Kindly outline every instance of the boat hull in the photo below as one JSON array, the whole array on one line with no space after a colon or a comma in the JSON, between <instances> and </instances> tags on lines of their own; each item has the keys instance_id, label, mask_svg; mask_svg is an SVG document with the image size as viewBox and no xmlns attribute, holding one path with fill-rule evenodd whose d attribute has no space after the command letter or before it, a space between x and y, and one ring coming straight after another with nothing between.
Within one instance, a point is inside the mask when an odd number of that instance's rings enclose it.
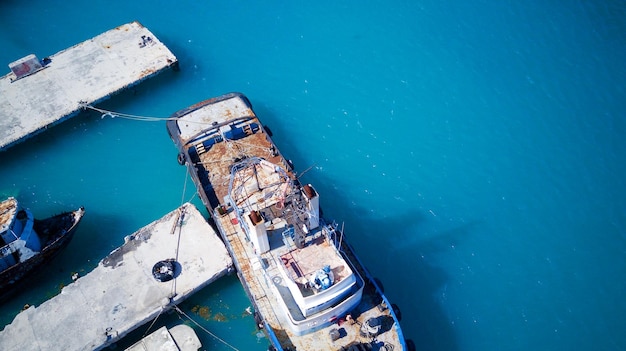
<instances>
[{"instance_id":1,"label":"boat hull","mask_svg":"<svg viewBox=\"0 0 626 351\"><path fill-rule=\"evenodd\" d=\"M33 227L45 240L41 251L28 259L12 266L0 273L0 301L8 299L16 293L19 287L29 275L55 258L70 242L84 214L84 210L82 207L75 211L65 212L42 220L34 219Z\"/></svg>"},{"instance_id":2,"label":"boat hull","mask_svg":"<svg viewBox=\"0 0 626 351\"><path fill-rule=\"evenodd\" d=\"M361 350L382 349L408 350L395 312L375 280L362 264L335 225L328 225L319 212L319 222L334 232L335 240L329 240L329 235L324 242L336 247L338 252L349 264L346 270L354 272L356 285L350 291L348 295L329 307L300 319L294 317L294 305L284 298L285 294L277 287L281 270L272 268L281 264L267 263L273 260L280 261L281 257L264 251L264 244L254 243L249 231L250 224L243 224L241 206L262 211L264 217L283 208L285 199L277 200L277 191L270 193L268 189L279 183L267 183L265 187L252 187L240 184L242 192L256 191L259 195L247 196L241 203L233 197L237 168L256 158L260 158L275 166L275 174L281 174L285 182L300 183L290 162L284 158L255 114L248 99L241 93L231 93L198 103L175 113L167 123L168 133L179 150L178 163L186 166L199 194L211 217L209 221L219 232L234 261L238 276L254 308L258 326L265 330L274 350L304 349L309 350ZM368 334L362 326L368 322L379 323L377 335ZM226 150L240 150L238 156L228 155ZM210 110L218 104L223 111ZM272 227L274 222L265 222L265 227ZM226 178L227 174L232 178L229 186ZM233 143L228 147L223 145L225 141ZM255 204L245 205L251 198ZM216 166L220 162L230 166ZM262 162L255 167L264 168ZM316 228L317 223L308 228ZM247 234L242 234L243 226ZM236 180L240 183L247 180Z\"/></svg>"}]
</instances>

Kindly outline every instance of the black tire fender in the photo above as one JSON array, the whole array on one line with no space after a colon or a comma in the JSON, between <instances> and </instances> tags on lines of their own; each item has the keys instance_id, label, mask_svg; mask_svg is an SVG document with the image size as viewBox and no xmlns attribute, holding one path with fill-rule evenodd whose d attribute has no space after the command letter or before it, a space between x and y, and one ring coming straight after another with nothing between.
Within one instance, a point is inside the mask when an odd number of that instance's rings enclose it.
<instances>
[{"instance_id":1,"label":"black tire fender","mask_svg":"<svg viewBox=\"0 0 626 351\"><path fill-rule=\"evenodd\" d=\"M164 260L158 262L153 266L152 273L156 280L162 282L166 282L173 279L175 271L174 266L174 259L168 259Z\"/></svg>"}]
</instances>

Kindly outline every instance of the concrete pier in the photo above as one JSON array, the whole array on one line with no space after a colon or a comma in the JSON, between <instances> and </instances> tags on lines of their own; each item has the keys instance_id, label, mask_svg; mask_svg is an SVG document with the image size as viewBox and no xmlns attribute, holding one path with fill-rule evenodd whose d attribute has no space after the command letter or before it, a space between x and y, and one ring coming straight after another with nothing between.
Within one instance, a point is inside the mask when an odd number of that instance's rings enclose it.
<instances>
[{"instance_id":1,"label":"concrete pier","mask_svg":"<svg viewBox=\"0 0 626 351\"><path fill-rule=\"evenodd\" d=\"M9 351L36 350L98 350L115 343L132 330L152 320L166 309L181 302L194 293L227 273L232 268L232 261L222 241L194 206L189 203L141 229L125 239L125 243L102 260L94 270L62 289L61 293L37 307L31 307L21 312L0 334L0 350ZM152 275L155 263L171 258L176 258L175 279L164 282L159 281Z\"/></svg>"},{"instance_id":2,"label":"concrete pier","mask_svg":"<svg viewBox=\"0 0 626 351\"><path fill-rule=\"evenodd\" d=\"M48 57L37 57L30 55L8 64L12 72L0 78L0 151L67 119L79 113L83 104L94 104L104 100L124 89L134 85L159 73L169 67L176 67L178 63L177 59L164 44L159 41L153 33L136 21L123 25Z\"/></svg>"},{"instance_id":3,"label":"concrete pier","mask_svg":"<svg viewBox=\"0 0 626 351\"><path fill-rule=\"evenodd\" d=\"M191 327L183 324L179 324L169 329L165 327L161 327L156 331L152 333L125 350L123 351L196 351L200 349L202 345L194 331Z\"/></svg>"}]
</instances>

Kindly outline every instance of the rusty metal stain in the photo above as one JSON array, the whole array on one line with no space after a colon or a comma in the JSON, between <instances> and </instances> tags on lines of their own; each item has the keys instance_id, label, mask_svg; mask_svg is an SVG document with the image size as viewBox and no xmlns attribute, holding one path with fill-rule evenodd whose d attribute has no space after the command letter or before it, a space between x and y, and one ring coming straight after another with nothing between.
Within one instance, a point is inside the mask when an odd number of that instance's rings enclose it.
<instances>
[{"instance_id":1,"label":"rusty metal stain","mask_svg":"<svg viewBox=\"0 0 626 351\"><path fill-rule=\"evenodd\" d=\"M140 78L144 78L149 76L155 73L155 69L154 68L150 68L142 71L139 76Z\"/></svg>"}]
</instances>

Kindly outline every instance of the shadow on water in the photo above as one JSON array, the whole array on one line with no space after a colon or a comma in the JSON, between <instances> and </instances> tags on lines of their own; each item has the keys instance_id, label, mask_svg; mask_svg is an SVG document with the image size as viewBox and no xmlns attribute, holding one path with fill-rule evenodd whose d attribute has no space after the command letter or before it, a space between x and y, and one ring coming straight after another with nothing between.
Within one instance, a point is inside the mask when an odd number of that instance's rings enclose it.
<instances>
[{"instance_id":1,"label":"shadow on water","mask_svg":"<svg viewBox=\"0 0 626 351\"><path fill-rule=\"evenodd\" d=\"M416 211L396 215L395 217L379 218L371 216L364 220L356 220L349 215L345 217L350 226L346 230L346 238L354 247L372 274L380 278L385 288L385 292L390 302L398 305L402 313L401 325L406 339L412 339L420 350L459 350L455 332L439 298L441 289L449 282L449 274L429 261L424 257L431 257L444 252L446 245L442 243L449 240L447 232L425 240L414 239L420 236L419 230L428 217ZM370 233L378 233L385 234L374 238ZM356 213L368 213L363 209L357 209ZM366 237L367 242L363 240L357 240L358 237ZM338 203L348 203L344 200Z\"/></svg>"},{"instance_id":2,"label":"shadow on water","mask_svg":"<svg viewBox=\"0 0 626 351\"><path fill-rule=\"evenodd\" d=\"M325 217L345 224L346 239L355 250L360 259L367 267L370 273L381 280L388 299L399 306L402 316L401 326L405 339L412 339L420 350L448 351L459 349L457 337L439 296L450 278L447 272L425 259L444 254L450 247L450 242L455 243L470 234L472 224L426 236L424 232L432 216L417 208L403 208L404 212L397 212L393 216L379 217L372 215L371 208L353 205L343 192L337 192L333 184L337 184L337 180L326 177L324 173L313 171L302 176L302 182L312 182L322 196L321 201ZM297 174L301 175L309 162L302 157L299 147L292 134L276 120L280 118L263 104L252 102L254 110L264 123L269 125L274 133L274 140L287 158L293 157ZM365 217L359 217L358 214L369 214Z\"/></svg>"}]
</instances>

